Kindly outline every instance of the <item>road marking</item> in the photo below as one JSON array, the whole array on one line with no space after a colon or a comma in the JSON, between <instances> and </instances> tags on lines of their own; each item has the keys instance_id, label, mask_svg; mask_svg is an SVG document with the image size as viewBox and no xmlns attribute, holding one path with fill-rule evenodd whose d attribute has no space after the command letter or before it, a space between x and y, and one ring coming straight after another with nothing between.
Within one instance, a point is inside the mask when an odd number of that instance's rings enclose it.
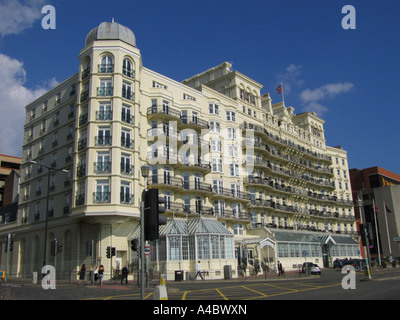
<instances>
[{"instance_id":1,"label":"road marking","mask_svg":"<svg viewBox=\"0 0 400 320\"><path fill-rule=\"evenodd\" d=\"M214 289L222 296L224 300L230 300L217 288Z\"/></svg>"},{"instance_id":2,"label":"road marking","mask_svg":"<svg viewBox=\"0 0 400 320\"><path fill-rule=\"evenodd\" d=\"M284 290L292 290L293 292L297 292L298 290L299 289L295 289L284 287L276 286L271 284L263 283L263 285L276 288Z\"/></svg>"},{"instance_id":3,"label":"road marking","mask_svg":"<svg viewBox=\"0 0 400 320\"><path fill-rule=\"evenodd\" d=\"M269 296L263 293L247 287L245 286L241 286L241 287L254 292L262 296L262 297L266 297ZM257 298L259 298L258 296Z\"/></svg>"},{"instance_id":4,"label":"road marking","mask_svg":"<svg viewBox=\"0 0 400 320\"><path fill-rule=\"evenodd\" d=\"M334 284L323 286L316 286L308 288L292 291L290 291L278 293L267 295L264 296L268 297L272 297L282 295L291 294L297 292L302 292L319 289L324 288L326 288L335 286L339 286L342 284L340 283L336 283ZM252 297L254 298L243 299L246 300L253 300L263 298L261 297ZM285 288L288 289L290 288ZM293 288L292 290L294 290Z\"/></svg>"}]
</instances>

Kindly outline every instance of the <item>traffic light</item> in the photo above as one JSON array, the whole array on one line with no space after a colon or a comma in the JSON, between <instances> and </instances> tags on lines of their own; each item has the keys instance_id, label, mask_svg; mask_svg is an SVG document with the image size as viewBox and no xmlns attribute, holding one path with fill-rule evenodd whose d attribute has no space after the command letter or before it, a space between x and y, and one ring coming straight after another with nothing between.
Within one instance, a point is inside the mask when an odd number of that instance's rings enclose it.
<instances>
[{"instance_id":1,"label":"traffic light","mask_svg":"<svg viewBox=\"0 0 400 320\"><path fill-rule=\"evenodd\" d=\"M51 256L56 256L58 252L57 251L57 247L58 245L57 240L53 240L51 243Z\"/></svg>"},{"instance_id":2,"label":"traffic light","mask_svg":"<svg viewBox=\"0 0 400 320\"><path fill-rule=\"evenodd\" d=\"M131 250L133 251L137 251L138 249L138 239L134 239L132 240L131 241Z\"/></svg>"},{"instance_id":3,"label":"traffic light","mask_svg":"<svg viewBox=\"0 0 400 320\"><path fill-rule=\"evenodd\" d=\"M143 192L144 204L144 236L145 240L155 240L159 238L159 225L165 225L167 221L167 217L159 214L165 213L165 207L159 205L165 203L164 197L159 197L158 193L158 189L151 189Z\"/></svg>"},{"instance_id":4,"label":"traffic light","mask_svg":"<svg viewBox=\"0 0 400 320\"><path fill-rule=\"evenodd\" d=\"M107 258L111 258L111 257L116 255L116 248L114 247L108 246L106 249L106 256Z\"/></svg>"},{"instance_id":5,"label":"traffic light","mask_svg":"<svg viewBox=\"0 0 400 320\"><path fill-rule=\"evenodd\" d=\"M359 226L360 230L360 233L362 244L364 247L367 246L366 239L367 236L364 224L360 224Z\"/></svg>"},{"instance_id":6,"label":"traffic light","mask_svg":"<svg viewBox=\"0 0 400 320\"><path fill-rule=\"evenodd\" d=\"M93 254L93 240L89 241L86 241L86 256L92 256Z\"/></svg>"}]
</instances>

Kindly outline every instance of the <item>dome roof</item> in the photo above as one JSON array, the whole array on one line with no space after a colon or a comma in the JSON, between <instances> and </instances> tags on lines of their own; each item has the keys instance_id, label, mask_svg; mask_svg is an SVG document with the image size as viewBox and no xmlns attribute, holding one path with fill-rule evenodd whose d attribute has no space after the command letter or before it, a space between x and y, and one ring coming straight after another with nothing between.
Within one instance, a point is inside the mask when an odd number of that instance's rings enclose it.
<instances>
[{"instance_id":1,"label":"dome roof","mask_svg":"<svg viewBox=\"0 0 400 320\"><path fill-rule=\"evenodd\" d=\"M90 45L93 41L98 40L121 40L135 47L136 47L136 39L134 33L128 28L113 21L114 22L102 22L100 25L89 32L86 38L85 45L86 46Z\"/></svg>"}]
</instances>

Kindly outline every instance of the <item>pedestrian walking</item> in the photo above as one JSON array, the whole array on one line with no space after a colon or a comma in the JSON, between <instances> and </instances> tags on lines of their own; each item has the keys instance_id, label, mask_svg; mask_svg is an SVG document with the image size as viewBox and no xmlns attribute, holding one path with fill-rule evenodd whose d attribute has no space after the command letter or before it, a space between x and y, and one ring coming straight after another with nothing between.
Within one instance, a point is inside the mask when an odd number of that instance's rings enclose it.
<instances>
[{"instance_id":1,"label":"pedestrian walking","mask_svg":"<svg viewBox=\"0 0 400 320\"><path fill-rule=\"evenodd\" d=\"M122 274L121 283L122 285L124 278L126 282L127 285L128 283L128 277L129 271L126 265L125 265L122 270Z\"/></svg>"},{"instance_id":2,"label":"pedestrian walking","mask_svg":"<svg viewBox=\"0 0 400 320\"><path fill-rule=\"evenodd\" d=\"M200 261L198 261L197 266L197 272L195 277L194 280L196 280L197 276L200 275L201 279L204 280L204 279L201 273Z\"/></svg>"},{"instance_id":3,"label":"pedestrian walking","mask_svg":"<svg viewBox=\"0 0 400 320\"><path fill-rule=\"evenodd\" d=\"M86 285L85 276L86 268L84 263L81 267L80 271L78 272L79 278L78 285L80 285L82 280L84 281L84 285Z\"/></svg>"},{"instance_id":4,"label":"pedestrian walking","mask_svg":"<svg viewBox=\"0 0 400 320\"><path fill-rule=\"evenodd\" d=\"M280 261L278 261L278 276L283 276L283 272L282 263L281 265Z\"/></svg>"},{"instance_id":5,"label":"pedestrian walking","mask_svg":"<svg viewBox=\"0 0 400 320\"><path fill-rule=\"evenodd\" d=\"M101 264L98 270L98 274L100 287L102 287L103 283L104 271L104 266L102 265Z\"/></svg>"}]
</instances>

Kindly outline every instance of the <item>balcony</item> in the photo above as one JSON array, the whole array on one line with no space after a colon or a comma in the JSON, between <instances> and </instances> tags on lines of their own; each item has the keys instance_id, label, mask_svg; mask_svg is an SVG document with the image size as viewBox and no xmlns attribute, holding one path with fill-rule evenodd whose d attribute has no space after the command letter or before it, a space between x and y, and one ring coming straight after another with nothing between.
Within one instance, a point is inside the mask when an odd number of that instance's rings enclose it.
<instances>
[{"instance_id":1,"label":"balcony","mask_svg":"<svg viewBox=\"0 0 400 320\"><path fill-rule=\"evenodd\" d=\"M214 211L212 207L195 204L197 205L184 205L184 211L186 214L190 214L209 215L214 215Z\"/></svg>"},{"instance_id":2,"label":"balcony","mask_svg":"<svg viewBox=\"0 0 400 320\"><path fill-rule=\"evenodd\" d=\"M112 96L113 94L113 87L98 87L97 90L97 96Z\"/></svg>"},{"instance_id":3,"label":"balcony","mask_svg":"<svg viewBox=\"0 0 400 320\"><path fill-rule=\"evenodd\" d=\"M182 125L185 125L185 127L192 128L197 129L195 128L202 129L207 129L209 128L209 124L207 121L200 119L197 117L195 117L181 116Z\"/></svg>"},{"instance_id":4,"label":"balcony","mask_svg":"<svg viewBox=\"0 0 400 320\"><path fill-rule=\"evenodd\" d=\"M166 137L174 139L178 139L178 135L175 129L174 131L173 128L168 129L156 128L152 128L147 131L147 139L157 137Z\"/></svg>"},{"instance_id":5,"label":"balcony","mask_svg":"<svg viewBox=\"0 0 400 320\"><path fill-rule=\"evenodd\" d=\"M84 165L78 165L77 168L77 177L80 178L84 176L85 176L86 172L86 166Z\"/></svg>"},{"instance_id":6,"label":"balcony","mask_svg":"<svg viewBox=\"0 0 400 320\"><path fill-rule=\"evenodd\" d=\"M234 198L240 201L242 200L249 201L250 201L250 194L246 192L244 192L238 191L234 189L230 189L221 187L216 187L218 188L213 187L212 189L213 195L213 197L217 197L230 198L230 199Z\"/></svg>"},{"instance_id":7,"label":"balcony","mask_svg":"<svg viewBox=\"0 0 400 320\"><path fill-rule=\"evenodd\" d=\"M120 195L120 203L123 204L132 204L133 200L133 194L125 193L121 192Z\"/></svg>"},{"instance_id":8,"label":"balcony","mask_svg":"<svg viewBox=\"0 0 400 320\"><path fill-rule=\"evenodd\" d=\"M114 70L114 65L112 64L99 64L98 67L98 72L101 73L112 73Z\"/></svg>"},{"instance_id":9,"label":"balcony","mask_svg":"<svg viewBox=\"0 0 400 320\"><path fill-rule=\"evenodd\" d=\"M106 110L108 111L96 111L96 120L98 120L105 121L112 120L112 111L110 110Z\"/></svg>"},{"instance_id":10,"label":"balcony","mask_svg":"<svg viewBox=\"0 0 400 320\"><path fill-rule=\"evenodd\" d=\"M180 111L174 109L168 106L152 106L148 108L147 112L147 116L150 118L161 115L165 118L175 119L176 120L180 120L181 116L181 115Z\"/></svg>"},{"instance_id":11,"label":"balcony","mask_svg":"<svg viewBox=\"0 0 400 320\"><path fill-rule=\"evenodd\" d=\"M75 204L76 206L83 205L85 200L85 194L79 194L81 195L77 195L75 200Z\"/></svg>"},{"instance_id":12,"label":"balcony","mask_svg":"<svg viewBox=\"0 0 400 320\"><path fill-rule=\"evenodd\" d=\"M134 71L132 71L132 69L124 67L123 70L123 75L124 75L130 78L134 78Z\"/></svg>"},{"instance_id":13,"label":"balcony","mask_svg":"<svg viewBox=\"0 0 400 320\"><path fill-rule=\"evenodd\" d=\"M81 126L87 123L88 119L88 114L86 113L84 113L80 115L79 118L79 125Z\"/></svg>"},{"instance_id":14,"label":"balcony","mask_svg":"<svg viewBox=\"0 0 400 320\"><path fill-rule=\"evenodd\" d=\"M184 182L183 186L185 190L192 191L198 193L212 193L212 189L211 184L197 181L184 181Z\"/></svg>"},{"instance_id":15,"label":"balcony","mask_svg":"<svg viewBox=\"0 0 400 320\"><path fill-rule=\"evenodd\" d=\"M149 187L159 187L168 186L168 188L182 189L183 187L183 180L180 178L173 177L164 175L154 175L149 177L148 182L147 182Z\"/></svg>"},{"instance_id":16,"label":"balcony","mask_svg":"<svg viewBox=\"0 0 400 320\"><path fill-rule=\"evenodd\" d=\"M83 91L80 96L80 102L83 102L87 100L89 96L89 91L88 89L84 91Z\"/></svg>"},{"instance_id":17,"label":"balcony","mask_svg":"<svg viewBox=\"0 0 400 320\"><path fill-rule=\"evenodd\" d=\"M133 117L130 113L124 112L122 112L121 115L121 120L126 123L131 124L133 123Z\"/></svg>"},{"instance_id":18,"label":"balcony","mask_svg":"<svg viewBox=\"0 0 400 320\"><path fill-rule=\"evenodd\" d=\"M95 145L98 146L111 146L112 141L112 137L110 136L96 136L95 139Z\"/></svg>"},{"instance_id":19,"label":"balcony","mask_svg":"<svg viewBox=\"0 0 400 320\"><path fill-rule=\"evenodd\" d=\"M111 201L111 193L109 192L94 192L93 195L93 203L110 203Z\"/></svg>"},{"instance_id":20,"label":"balcony","mask_svg":"<svg viewBox=\"0 0 400 320\"><path fill-rule=\"evenodd\" d=\"M111 171L111 162L95 162L94 165L94 172L98 174L103 174L112 172Z\"/></svg>"},{"instance_id":21,"label":"balcony","mask_svg":"<svg viewBox=\"0 0 400 320\"><path fill-rule=\"evenodd\" d=\"M133 148L133 141L132 139L128 139L124 137L121 137L121 147L131 149Z\"/></svg>"},{"instance_id":22,"label":"balcony","mask_svg":"<svg viewBox=\"0 0 400 320\"><path fill-rule=\"evenodd\" d=\"M83 80L89 76L90 72L90 67L88 67L82 71L82 74L81 79Z\"/></svg>"},{"instance_id":23,"label":"balcony","mask_svg":"<svg viewBox=\"0 0 400 320\"><path fill-rule=\"evenodd\" d=\"M78 151L80 151L86 148L87 146L87 139L80 139L78 142Z\"/></svg>"},{"instance_id":24,"label":"balcony","mask_svg":"<svg viewBox=\"0 0 400 320\"><path fill-rule=\"evenodd\" d=\"M123 88L122 91L122 97L129 100L133 100L133 93L131 89L129 89Z\"/></svg>"},{"instance_id":25,"label":"balcony","mask_svg":"<svg viewBox=\"0 0 400 320\"><path fill-rule=\"evenodd\" d=\"M126 165L123 161L121 164L121 174L128 175L132 175L133 173L133 165Z\"/></svg>"}]
</instances>

